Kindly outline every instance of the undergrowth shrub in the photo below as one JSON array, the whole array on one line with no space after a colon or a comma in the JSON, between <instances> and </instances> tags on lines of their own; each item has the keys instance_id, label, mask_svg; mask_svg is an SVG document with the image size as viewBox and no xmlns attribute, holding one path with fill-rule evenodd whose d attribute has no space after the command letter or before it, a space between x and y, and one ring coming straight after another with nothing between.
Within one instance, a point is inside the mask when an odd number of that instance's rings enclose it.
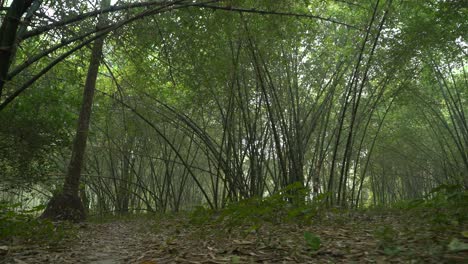
<instances>
[{"instance_id":1,"label":"undergrowth shrub","mask_svg":"<svg viewBox=\"0 0 468 264\"><path fill-rule=\"evenodd\" d=\"M207 223L211 221L213 216L215 212L214 210L208 209L202 206L197 206L190 214L190 222L197 225L201 225Z\"/></svg>"},{"instance_id":2,"label":"undergrowth shrub","mask_svg":"<svg viewBox=\"0 0 468 264\"><path fill-rule=\"evenodd\" d=\"M468 190L465 190L463 186L459 185L452 185L444 184L432 189L424 198L398 202L393 205L393 208L398 209L405 210L418 211L427 214L432 223L436 225L446 226L447 225L457 225L462 222L466 222L468 219Z\"/></svg>"},{"instance_id":3,"label":"undergrowth shrub","mask_svg":"<svg viewBox=\"0 0 468 264\"><path fill-rule=\"evenodd\" d=\"M37 218L37 214L44 209L43 205L34 207L30 209L20 209L22 204L21 203L11 204L0 202L0 241L7 242L14 238L18 238L28 242L35 242L33 243L41 242L54 243L58 242L64 238L73 234L75 230L71 224L67 223L57 223L55 224L48 220L40 219Z\"/></svg>"},{"instance_id":4,"label":"undergrowth shrub","mask_svg":"<svg viewBox=\"0 0 468 264\"><path fill-rule=\"evenodd\" d=\"M215 222L222 223L225 227L230 228L236 226L245 225L250 226L250 229L257 229L265 222L276 224L286 222L293 220L305 224L310 223L312 218L324 205L324 199L327 195L321 195L312 201L307 201L310 194L310 189L303 187L299 182L288 186L277 193L268 197L254 197L237 202L228 204L225 208L218 212L213 211L202 207L197 207L192 213L190 217L192 223L201 224L209 222L214 219Z\"/></svg>"},{"instance_id":5,"label":"undergrowth shrub","mask_svg":"<svg viewBox=\"0 0 468 264\"><path fill-rule=\"evenodd\" d=\"M465 190L463 186L459 185L441 185L431 190L425 201L427 206L438 207L453 208L457 208L461 207L468 208L468 190Z\"/></svg>"}]
</instances>

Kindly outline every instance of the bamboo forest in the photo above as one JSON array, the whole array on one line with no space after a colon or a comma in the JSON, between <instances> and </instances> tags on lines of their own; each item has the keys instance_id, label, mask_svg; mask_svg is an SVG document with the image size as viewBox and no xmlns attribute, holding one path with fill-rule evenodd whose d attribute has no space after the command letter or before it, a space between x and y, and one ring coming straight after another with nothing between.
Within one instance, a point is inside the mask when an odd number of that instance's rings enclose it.
<instances>
[{"instance_id":1,"label":"bamboo forest","mask_svg":"<svg viewBox=\"0 0 468 264\"><path fill-rule=\"evenodd\" d=\"M90 263L95 264L234 263L468 263L468 2L464 0L0 0L0 263Z\"/></svg>"}]
</instances>

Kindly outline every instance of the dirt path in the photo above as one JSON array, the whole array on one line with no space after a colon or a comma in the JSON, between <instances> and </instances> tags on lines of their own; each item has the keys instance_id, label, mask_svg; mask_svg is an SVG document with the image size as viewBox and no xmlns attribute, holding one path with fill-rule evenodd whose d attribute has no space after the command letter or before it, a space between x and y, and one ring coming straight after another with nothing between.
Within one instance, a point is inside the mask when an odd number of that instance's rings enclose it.
<instances>
[{"instance_id":1,"label":"dirt path","mask_svg":"<svg viewBox=\"0 0 468 264\"><path fill-rule=\"evenodd\" d=\"M57 245L39 247L34 245L13 247L10 253L3 263L74 263L107 264L134 263L141 263L148 244L146 243L153 233L144 231L144 223L140 221L125 222L119 221L110 223L98 224L93 223L83 225L79 228L78 233L76 238Z\"/></svg>"},{"instance_id":2,"label":"dirt path","mask_svg":"<svg viewBox=\"0 0 468 264\"><path fill-rule=\"evenodd\" d=\"M130 223L114 222L115 223L103 224L91 227L91 230L87 230L81 234L83 239L75 250L80 253L79 259L83 259L85 263L100 264L127 263L137 256L142 246L141 234ZM83 236L92 236L89 238Z\"/></svg>"},{"instance_id":3,"label":"dirt path","mask_svg":"<svg viewBox=\"0 0 468 264\"><path fill-rule=\"evenodd\" d=\"M353 215L336 216L304 226L292 223L278 224L265 224L254 230L248 227L237 226L229 228L218 224L192 225L186 217L180 216L122 221L117 221L103 224L89 223L79 229L77 237L56 245L45 247L30 245L13 248L2 262L0 255L0 263L76 263L109 264L131 263L146 264L187 263L356 263L468 263L468 251L453 252L447 251L447 245L455 238L467 242L459 233L468 229L467 225L460 225L450 228L434 229L425 218L389 215ZM319 250L313 252L304 241L304 232L310 232L321 238L321 246Z\"/></svg>"}]
</instances>

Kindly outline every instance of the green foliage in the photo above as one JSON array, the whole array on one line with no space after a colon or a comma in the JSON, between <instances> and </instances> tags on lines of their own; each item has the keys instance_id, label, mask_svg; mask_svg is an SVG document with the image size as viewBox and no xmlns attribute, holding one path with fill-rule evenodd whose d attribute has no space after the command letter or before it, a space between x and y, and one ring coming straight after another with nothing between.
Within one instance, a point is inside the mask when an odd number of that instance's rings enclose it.
<instances>
[{"instance_id":1,"label":"green foliage","mask_svg":"<svg viewBox=\"0 0 468 264\"><path fill-rule=\"evenodd\" d=\"M382 250L384 254L391 256L398 254L401 250L402 249L398 246L396 244L398 240L398 232L393 227L389 226L383 226L374 231L374 236L379 242L378 246Z\"/></svg>"},{"instance_id":2,"label":"green foliage","mask_svg":"<svg viewBox=\"0 0 468 264\"><path fill-rule=\"evenodd\" d=\"M310 190L303 187L299 182L286 187L277 193L266 198L254 197L230 204L224 209L216 213L212 210L199 206L190 215L191 222L195 224L205 224L213 220L226 226L226 228L231 228L237 226L247 226L248 231L254 231L258 229L266 222L276 224L284 222L294 221L305 224L309 224L312 218L323 207L325 195L318 196L314 201L306 201L310 194Z\"/></svg>"},{"instance_id":3,"label":"green foliage","mask_svg":"<svg viewBox=\"0 0 468 264\"><path fill-rule=\"evenodd\" d=\"M392 246L390 247L385 247L383 250L383 252L385 255L392 256L399 254L401 251L402 250L401 247L396 246Z\"/></svg>"},{"instance_id":4,"label":"green foliage","mask_svg":"<svg viewBox=\"0 0 468 264\"><path fill-rule=\"evenodd\" d=\"M70 109L75 100L72 93L66 92L58 87L66 85L53 86L54 82L50 81L37 86L35 90L31 90L0 112L0 123L5 125L0 126L0 172L0 186L7 191L14 190L38 183L49 183L50 174L56 174L61 166L52 157L68 147L71 143L68 129L75 126L75 116ZM67 86L62 89L71 88ZM57 73L56 78L60 78Z\"/></svg>"},{"instance_id":5,"label":"green foliage","mask_svg":"<svg viewBox=\"0 0 468 264\"><path fill-rule=\"evenodd\" d=\"M431 215L432 222L437 225L457 225L464 222L468 221L468 191L464 190L459 186L453 185L444 185L434 189L431 193L432 197L427 200L425 206L427 207L436 209L435 213Z\"/></svg>"},{"instance_id":6,"label":"green foliage","mask_svg":"<svg viewBox=\"0 0 468 264\"><path fill-rule=\"evenodd\" d=\"M189 219L190 217L190 222L197 225L201 225L209 222L212 218L214 212L210 209L208 209L202 206L197 206L190 214Z\"/></svg>"},{"instance_id":7,"label":"green foliage","mask_svg":"<svg viewBox=\"0 0 468 264\"><path fill-rule=\"evenodd\" d=\"M397 237L397 232L393 227L389 226L383 226L379 228L374 232L374 236L380 240L382 245L389 244L391 244L395 242Z\"/></svg>"},{"instance_id":8,"label":"green foliage","mask_svg":"<svg viewBox=\"0 0 468 264\"><path fill-rule=\"evenodd\" d=\"M424 199L416 199L412 200L404 200L398 201L392 204L392 208L399 209L407 210L408 209L412 209L420 207L425 203Z\"/></svg>"},{"instance_id":9,"label":"green foliage","mask_svg":"<svg viewBox=\"0 0 468 264\"><path fill-rule=\"evenodd\" d=\"M434 228L445 230L447 226L456 226L468 220L468 191L464 190L463 186L459 185L450 185L444 184L433 189L422 199L418 199L396 202L392 207L396 209L405 210L409 210L421 213L425 217L429 218Z\"/></svg>"},{"instance_id":10,"label":"green foliage","mask_svg":"<svg viewBox=\"0 0 468 264\"><path fill-rule=\"evenodd\" d=\"M397 202L392 205L393 208L402 209L429 208L466 208L468 205L468 191L464 190L463 186L459 185L455 185L443 184L433 189L422 199L417 199L402 201Z\"/></svg>"},{"instance_id":11,"label":"green foliage","mask_svg":"<svg viewBox=\"0 0 468 264\"><path fill-rule=\"evenodd\" d=\"M283 208L283 202L276 200L263 200L262 198L254 197L255 198L246 199L239 202L228 205L222 212L220 216L219 220L225 222L229 226L233 226L245 224L255 225L256 224L263 220L271 221L275 221L276 218L280 216L279 213L279 208Z\"/></svg>"},{"instance_id":12,"label":"green foliage","mask_svg":"<svg viewBox=\"0 0 468 264\"><path fill-rule=\"evenodd\" d=\"M468 249L468 243L465 243L457 239L452 239L448 246L449 251L455 252L460 251L467 251Z\"/></svg>"},{"instance_id":13,"label":"green foliage","mask_svg":"<svg viewBox=\"0 0 468 264\"><path fill-rule=\"evenodd\" d=\"M455 208L459 208L468 207L468 191L464 189L462 185L456 185L452 184L452 185L445 184L437 187L431 190L426 201L427 206L448 208L446 207Z\"/></svg>"},{"instance_id":14,"label":"green foliage","mask_svg":"<svg viewBox=\"0 0 468 264\"><path fill-rule=\"evenodd\" d=\"M234 224L268 221L275 223L297 218L309 222L322 205L320 196L312 202L308 201L308 190L292 187L266 198L262 196L266 185L275 189L289 179L283 167L298 165L297 176L315 175L335 193L338 186L330 165L343 168L339 189L343 191L342 199L364 204L387 205L397 200L421 197L428 191L426 182L457 181L466 175L465 153L466 121L460 113L466 112L465 70L466 38L466 9L460 1L380 1L373 25L369 25L375 1L301 1L241 0L216 3L222 6L252 10L244 13L197 7L183 8L183 3L173 10L132 22L106 36L106 67L99 76L89 139L85 180L90 183L87 190L92 196L91 209L103 213L131 201L130 207L140 208L143 204L166 211L166 207L191 208L203 199L199 191L188 191L187 187L200 179L199 189L207 194L206 200L222 200L225 193L217 190L222 186L231 193L254 193L260 196L229 205L221 214L221 220ZM0 186L2 190L31 187L45 192L56 186L66 168L90 50L81 49L54 68L0 114L0 160ZM65 25L59 37L35 37L22 40L13 64L19 65L59 43L95 28L95 18ZM463 218L462 206L466 206L466 192L443 188L422 199L396 204L400 208L454 208L458 218ZM74 1L43 1L41 10L54 9L54 19L60 21L92 10L90 5ZM7 83L3 96L8 96L66 50L68 46L45 57ZM114 23L146 11L147 6L110 12L109 22ZM192 214L193 222L202 224L210 220L214 212L198 207ZM255 14L255 10L303 14L299 16ZM130 111L102 92L136 107ZM440 212L433 221L443 223L453 222ZM134 116L131 111L140 113L154 128ZM343 144L339 135L348 135L350 144ZM352 102L353 111L346 112L345 102ZM212 184L219 182L221 170L225 176L225 184ZM47 20L33 19L39 28ZM331 22L350 24L351 28ZM377 32L381 20L383 31ZM198 150L209 150L204 156ZM185 144L189 139L198 144ZM355 82L347 83L350 75ZM194 175L195 166L201 170Z\"/></svg>"},{"instance_id":15,"label":"green foliage","mask_svg":"<svg viewBox=\"0 0 468 264\"><path fill-rule=\"evenodd\" d=\"M321 245L321 241L319 237L309 232L304 232L304 238L307 244L313 251L317 251L320 247Z\"/></svg>"},{"instance_id":16,"label":"green foliage","mask_svg":"<svg viewBox=\"0 0 468 264\"><path fill-rule=\"evenodd\" d=\"M24 239L28 242L40 242L55 243L63 239L68 236L72 235L74 230L70 224L66 223L55 224L48 220L39 219L35 216L46 207L42 205L24 210L19 209L22 205L21 203L11 204L0 202L0 239L6 241L15 237Z\"/></svg>"},{"instance_id":17,"label":"green foliage","mask_svg":"<svg viewBox=\"0 0 468 264\"><path fill-rule=\"evenodd\" d=\"M256 197L245 199L239 202L228 205L223 211L219 219L220 221L224 221L228 226L233 226L245 224L255 226L257 226L263 222L279 223L294 218L302 217L310 214L311 212L307 211L312 208L306 205L305 200L310 191L302 186L299 182L286 187L277 193L266 198Z\"/></svg>"}]
</instances>

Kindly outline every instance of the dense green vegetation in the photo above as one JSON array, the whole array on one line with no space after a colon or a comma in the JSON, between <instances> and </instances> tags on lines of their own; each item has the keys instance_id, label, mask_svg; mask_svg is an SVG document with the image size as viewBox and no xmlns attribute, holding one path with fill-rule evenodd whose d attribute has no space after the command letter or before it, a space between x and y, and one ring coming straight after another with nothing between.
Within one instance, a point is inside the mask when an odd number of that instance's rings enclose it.
<instances>
[{"instance_id":1,"label":"dense green vegetation","mask_svg":"<svg viewBox=\"0 0 468 264\"><path fill-rule=\"evenodd\" d=\"M9 0L0 2L0 205L0 244L18 237L41 242L46 234L52 234L51 242L76 235L75 228L56 220L80 221L113 216L178 214L190 225L229 232L239 229L248 235L276 225L299 225L302 229L299 238L317 255L324 241L309 226L338 222L354 215L395 214L429 221L421 233L439 232L448 238L436 242L434 257L442 261L445 250L456 252L466 251L468 203L468 99L467 55L468 9L465 1L339 0L212 0L178 1L95 0ZM394 256L405 250L398 240L406 232L384 223L372 233L385 255Z\"/></svg>"}]
</instances>

